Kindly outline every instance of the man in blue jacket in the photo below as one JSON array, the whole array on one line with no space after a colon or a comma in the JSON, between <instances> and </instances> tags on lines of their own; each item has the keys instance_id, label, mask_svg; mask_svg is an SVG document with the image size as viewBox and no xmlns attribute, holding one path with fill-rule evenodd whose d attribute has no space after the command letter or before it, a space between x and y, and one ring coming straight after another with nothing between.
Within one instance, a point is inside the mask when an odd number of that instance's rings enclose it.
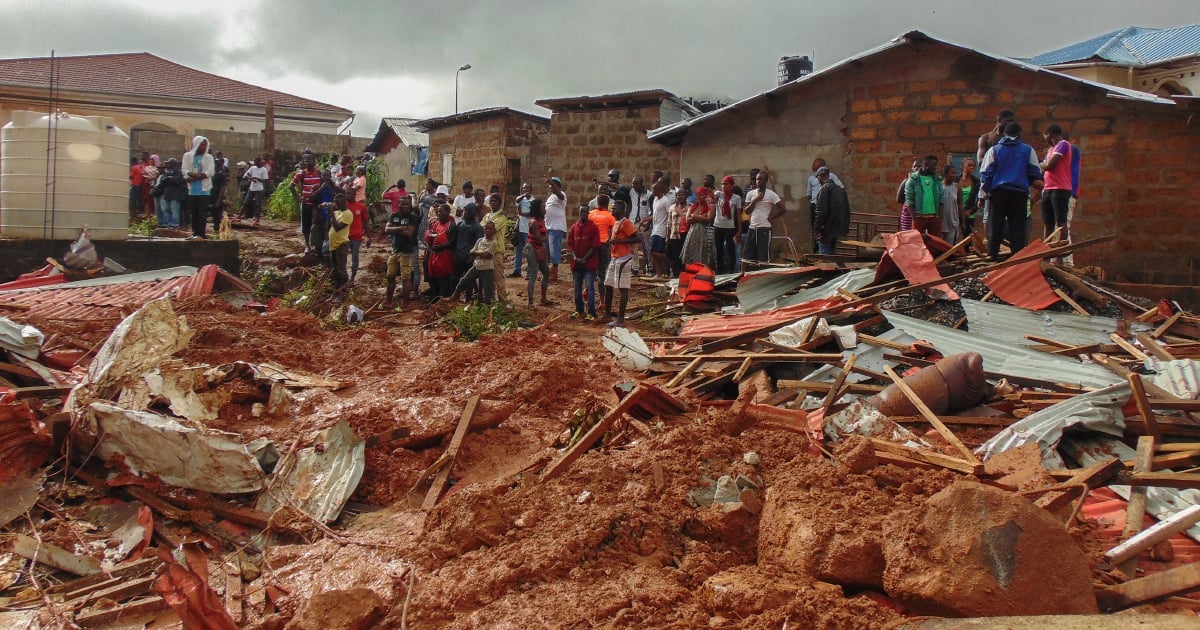
<instances>
[{"instance_id":1,"label":"man in blue jacket","mask_svg":"<svg viewBox=\"0 0 1200 630\"><path fill-rule=\"evenodd\" d=\"M1001 242L1007 234L1012 254L1016 254L1026 246L1026 217L1030 186L1035 182L1040 182L1042 175L1035 149L1020 140L1021 126L1015 122L1008 122L1004 128L1002 137L996 144L989 148L982 161L981 188L992 205L988 244L989 259L997 260Z\"/></svg>"}]
</instances>

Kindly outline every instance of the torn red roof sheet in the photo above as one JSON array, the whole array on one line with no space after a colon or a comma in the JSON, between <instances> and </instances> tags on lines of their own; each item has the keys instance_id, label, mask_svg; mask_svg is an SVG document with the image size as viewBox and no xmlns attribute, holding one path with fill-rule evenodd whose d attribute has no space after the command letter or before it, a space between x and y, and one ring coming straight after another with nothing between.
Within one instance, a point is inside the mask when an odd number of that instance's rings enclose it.
<instances>
[{"instance_id":1,"label":"torn red roof sheet","mask_svg":"<svg viewBox=\"0 0 1200 630\"><path fill-rule=\"evenodd\" d=\"M926 237L916 230L906 230L897 233L882 233L886 251L880 264L880 271L876 274L878 279L889 260L897 266L905 278L912 284L918 284L938 279L941 276L933 262L933 258L925 241ZM957 300L960 296L947 284L940 284L925 290L936 299ZM942 251L948 250L951 245L935 237L928 237L930 241L946 247Z\"/></svg>"},{"instance_id":2,"label":"torn red roof sheet","mask_svg":"<svg viewBox=\"0 0 1200 630\"><path fill-rule=\"evenodd\" d=\"M253 287L215 265L206 265L198 270L190 266L85 280L40 287L0 291L0 313L7 307L44 318L75 321L119 319L150 301L166 295L171 295L177 298L212 294L215 288L221 294L241 294L248 299L253 293Z\"/></svg>"},{"instance_id":3,"label":"torn red roof sheet","mask_svg":"<svg viewBox=\"0 0 1200 630\"><path fill-rule=\"evenodd\" d=\"M684 337L717 338L732 336L765 327L772 324L785 325L819 310L845 303L846 299L840 296L835 296L830 298L816 300L780 308L742 315L726 316L715 315L695 318L685 323L678 335Z\"/></svg>"},{"instance_id":4,"label":"torn red roof sheet","mask_svg":"<svg viewBox=\"0 0 1200 630\"><path fill-rule=\"evenodd\" d=\"M982 281L999 298L1012 305L1032 310L1042 310L1059 301L1059 299L1045 279L1037 259L989 273ZM1040 238L1033 241L1015 255L1022 257L1046 252L1050 249Z\"/></svg>"}]
</instances>

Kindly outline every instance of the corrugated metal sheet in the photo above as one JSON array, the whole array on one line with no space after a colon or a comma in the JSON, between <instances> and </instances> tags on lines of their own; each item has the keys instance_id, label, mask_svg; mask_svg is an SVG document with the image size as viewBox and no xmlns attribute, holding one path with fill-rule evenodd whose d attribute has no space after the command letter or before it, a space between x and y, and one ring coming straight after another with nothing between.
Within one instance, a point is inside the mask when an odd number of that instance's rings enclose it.
<instances>
[{"instance_id":1,"label":"corrugated metal sheet","mask_svg":"<svg viewBox=\"0 0 1200 630\"><path fill-rule=\"evenodd\" d=\"M838 289L843 289L852 293L872 284L874 277L874 269L865 268L848 272L819 286L801 290L794 294L777 300L777 306L782 307L792 306L816 300L828 298L838 294Z\"/></svg>"},{"instance_id":2,"label":"corrugated metal sheet","mask_svg":"<svg viewBox=\"0 0 1200 630\"><path fill-rule=\"evenodd\" d=\"M716 338L740 334L775 324L781 326L819 310L846 302L844 298L834 297L756 313L732 316L708 315L695 318L685 322L679 334L685 337Z\"/></svg>"},{"instance_id":3,"label":"corrugated metal sheet","mask_svg":"<svg viewBox=\"0 0 1200 630\"><path fill-rule=\"evenodd\" d=\"M1097 59L1121 64L1137 66L1148 65L1188 56L1200 54L1200 23L1177 28L1163 29L1127 27L1033 57L1029 62L1044 66Z\"/></svg>"},{"instance_id":4,"label":"corrugated metal sheet","mask_svg":"<svg viewBox=\"0 0 1200 630\"><path fill-rule=\"evenodd\" d=\"M983 282L996 296L1012 305L1035 310L1044 309L1061 299L1052 290L1041 271L1039 261L1035 260L991 272L984 277ZM1040 238L1035 240L1015 255L1022 257L1048 252L1050 248Z\"/></svg>"},{"instance_id":5,"label":"corrugated metal sheet","mask_svg":"<svg viewBox=\"0 0 1200 630\"><path fill-rule=\"evenodd\" d=\"M1145 377L1159 387L1180 398L1187 399L1195 399L1200 398L1200 363L1192 359L1179 359L1168 361L1162 361L1149 357L1144 361L1145 367L1155 373Z\"/></svg>"},{"instance_id":6,"label":"corrugated metal sheet","mask_svg":"<svg viewBox=\"0 0 1200 630\"><path fill-rule=\"evenodd\" d=\"M1061 450L1082 466L1087 466L1104 457L1114 456L1126 461L1135 459L1136 451L1118 440L1097 434L1071 435L1062 440ZM1192 489L1181 490L1159 487L1147 487L1146 511L1156 518L1163 520L1178 512L1200 503L1200 490ZM1130 487L1122 485L1107 486L1127 501L1130 496ZM1196 525L1184 532L1193 539L1200 540L1200 525Z\"/></svg>"},{"instance_id":7,"label":"corrugated metal sheet","mask_svg":"<svg viewBox=\"0 0 1200 630\"><path fill-rule=\"evenodd\" d=\"M1120 438L1124 434L1125 426L1122 408L1132 394L1128 383L1122 382L1108 387L1071 398L1045 408L1007 427L975 450L985 461L998 454L1032 441L1041 447L1043 465L1049 469L1066 468L1057 448L1067 427L1078 427L1111 435Z\"/></svg>"},{"instance_id":8,"label":"corrugated metal sheet","mask_svg":"<svg viewBox=\"0 0 1200 630\"><path fill-rule=\"evenodd\" d=\"M997 303L963 299L960 303L966 313L970 333L1010 344L1023 345L1035 345L1039 343L1026 339L1025 335L1040 336L1071 345L1084 345L1098 343L1111 343L1110 334L1118 330L1119 326L1117 319L1097 316L1087 316L1051 311L1033 311ZM1135 332L1149 330L1149 326L1135 322L1130 329Z\"/></svg>"},{"instance_id":9,"label":"corrugated metal sheet","mask_svg":"<svg viewBox=\"0 0 1200 630\"><path fill-rule=\"evenodd\" d=\"M942 278L933 261L933 257L926 245L923 234L915 230L905 230L894 233L886 233L882 235L886 250L885 257L891 261L911 284L921 284ZM946 300L957 300L960 296L947 284L940 284L928 288L924 291L933 298ZM884 266L882 260L880 266Z\"/></svg>"},{"instance_id":10,"label":"corrugated metal sheet","mask_svg":"<svg viewBox=\"0 0 1200 630\"><path fill-rule=\"evenodd\" d=\"M918 338L929 341L945 355L969 352L978 352L984 357L984 369L989 372L1020 377L1040 379L1052 382L1095 388L1100 388L1124 381L1099 365L1082 363L1074 359L1052 355L1009 343L927 322L884 310L884 315L891 324Z\"/></svg>"},{"instance_id":11,"label":"corrugated metal sheet","mask_svg":"<svg viewBox=\"0 0 1200 630\"><path fill-rule=\"evenodd\" d=\"M28 313L49 319L77 320L105 320L118 319L123 316L123 312L135 309L154 299L168 295L178 298L211 294L218 281L232 293L251 294L254 288L241 280L221 270L215 265L206 265L198 270L193 267L178 267L154 271L85 280L49 286L0 292L0 302L27 307Z\"/></svg>"},{"instance_id":12,"label":"corrugated metal sheet","mask_svg":"<svg viewBox=\"0 0 1200 630\"><path fill-rule=\"evenodd\" d=\"M416 130L413 126L419 119L386 117L383 119L397 135L405 145L409 147L416 146L429 146L428 134Z\"/></svg>"}]
</instances>

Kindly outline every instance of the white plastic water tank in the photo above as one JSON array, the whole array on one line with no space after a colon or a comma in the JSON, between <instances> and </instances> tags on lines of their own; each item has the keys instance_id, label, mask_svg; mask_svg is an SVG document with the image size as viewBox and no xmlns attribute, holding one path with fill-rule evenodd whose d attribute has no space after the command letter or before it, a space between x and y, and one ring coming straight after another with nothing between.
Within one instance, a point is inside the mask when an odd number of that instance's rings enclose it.
<instances>
[{"instance_id":1,"label":"white plastic water tank","mask_svg":"<svg viewBox=\"0 0 1200 630\"><path fill-rule=\"evenodd\" d=\"M87 227L93 240L125 240L128 236L129 136L116 127L112 118L97 116L73 116L63 113L57 115L57 141L47 163L48 127L54 122L48 114L28 111L14 111L11 122L0 129L0 237L74 239L82 228Z\"/></svg>"}]
</instances>

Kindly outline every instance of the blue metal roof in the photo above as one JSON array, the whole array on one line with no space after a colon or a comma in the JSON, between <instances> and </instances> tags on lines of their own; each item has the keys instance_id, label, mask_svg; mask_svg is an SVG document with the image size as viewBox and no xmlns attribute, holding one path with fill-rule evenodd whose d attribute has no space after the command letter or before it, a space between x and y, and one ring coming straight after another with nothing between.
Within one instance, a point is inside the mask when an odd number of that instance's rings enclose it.
<instances>
[{"instance_id":1,"label":"blue metal roof","mask_svg":"<svg viewBox=\"0 0 1200 630\"><path fill-rule=\"evenodd\" d=\"M1158 29L1139 27L1127 27L1058 49L1040 54L1030 59L1030 63L1045 66L1093 60L1101 60L1125 65L1140 66L1192 55L1200 55L1200 24L1169 29Z\"/></svg>"}]
</instances>

